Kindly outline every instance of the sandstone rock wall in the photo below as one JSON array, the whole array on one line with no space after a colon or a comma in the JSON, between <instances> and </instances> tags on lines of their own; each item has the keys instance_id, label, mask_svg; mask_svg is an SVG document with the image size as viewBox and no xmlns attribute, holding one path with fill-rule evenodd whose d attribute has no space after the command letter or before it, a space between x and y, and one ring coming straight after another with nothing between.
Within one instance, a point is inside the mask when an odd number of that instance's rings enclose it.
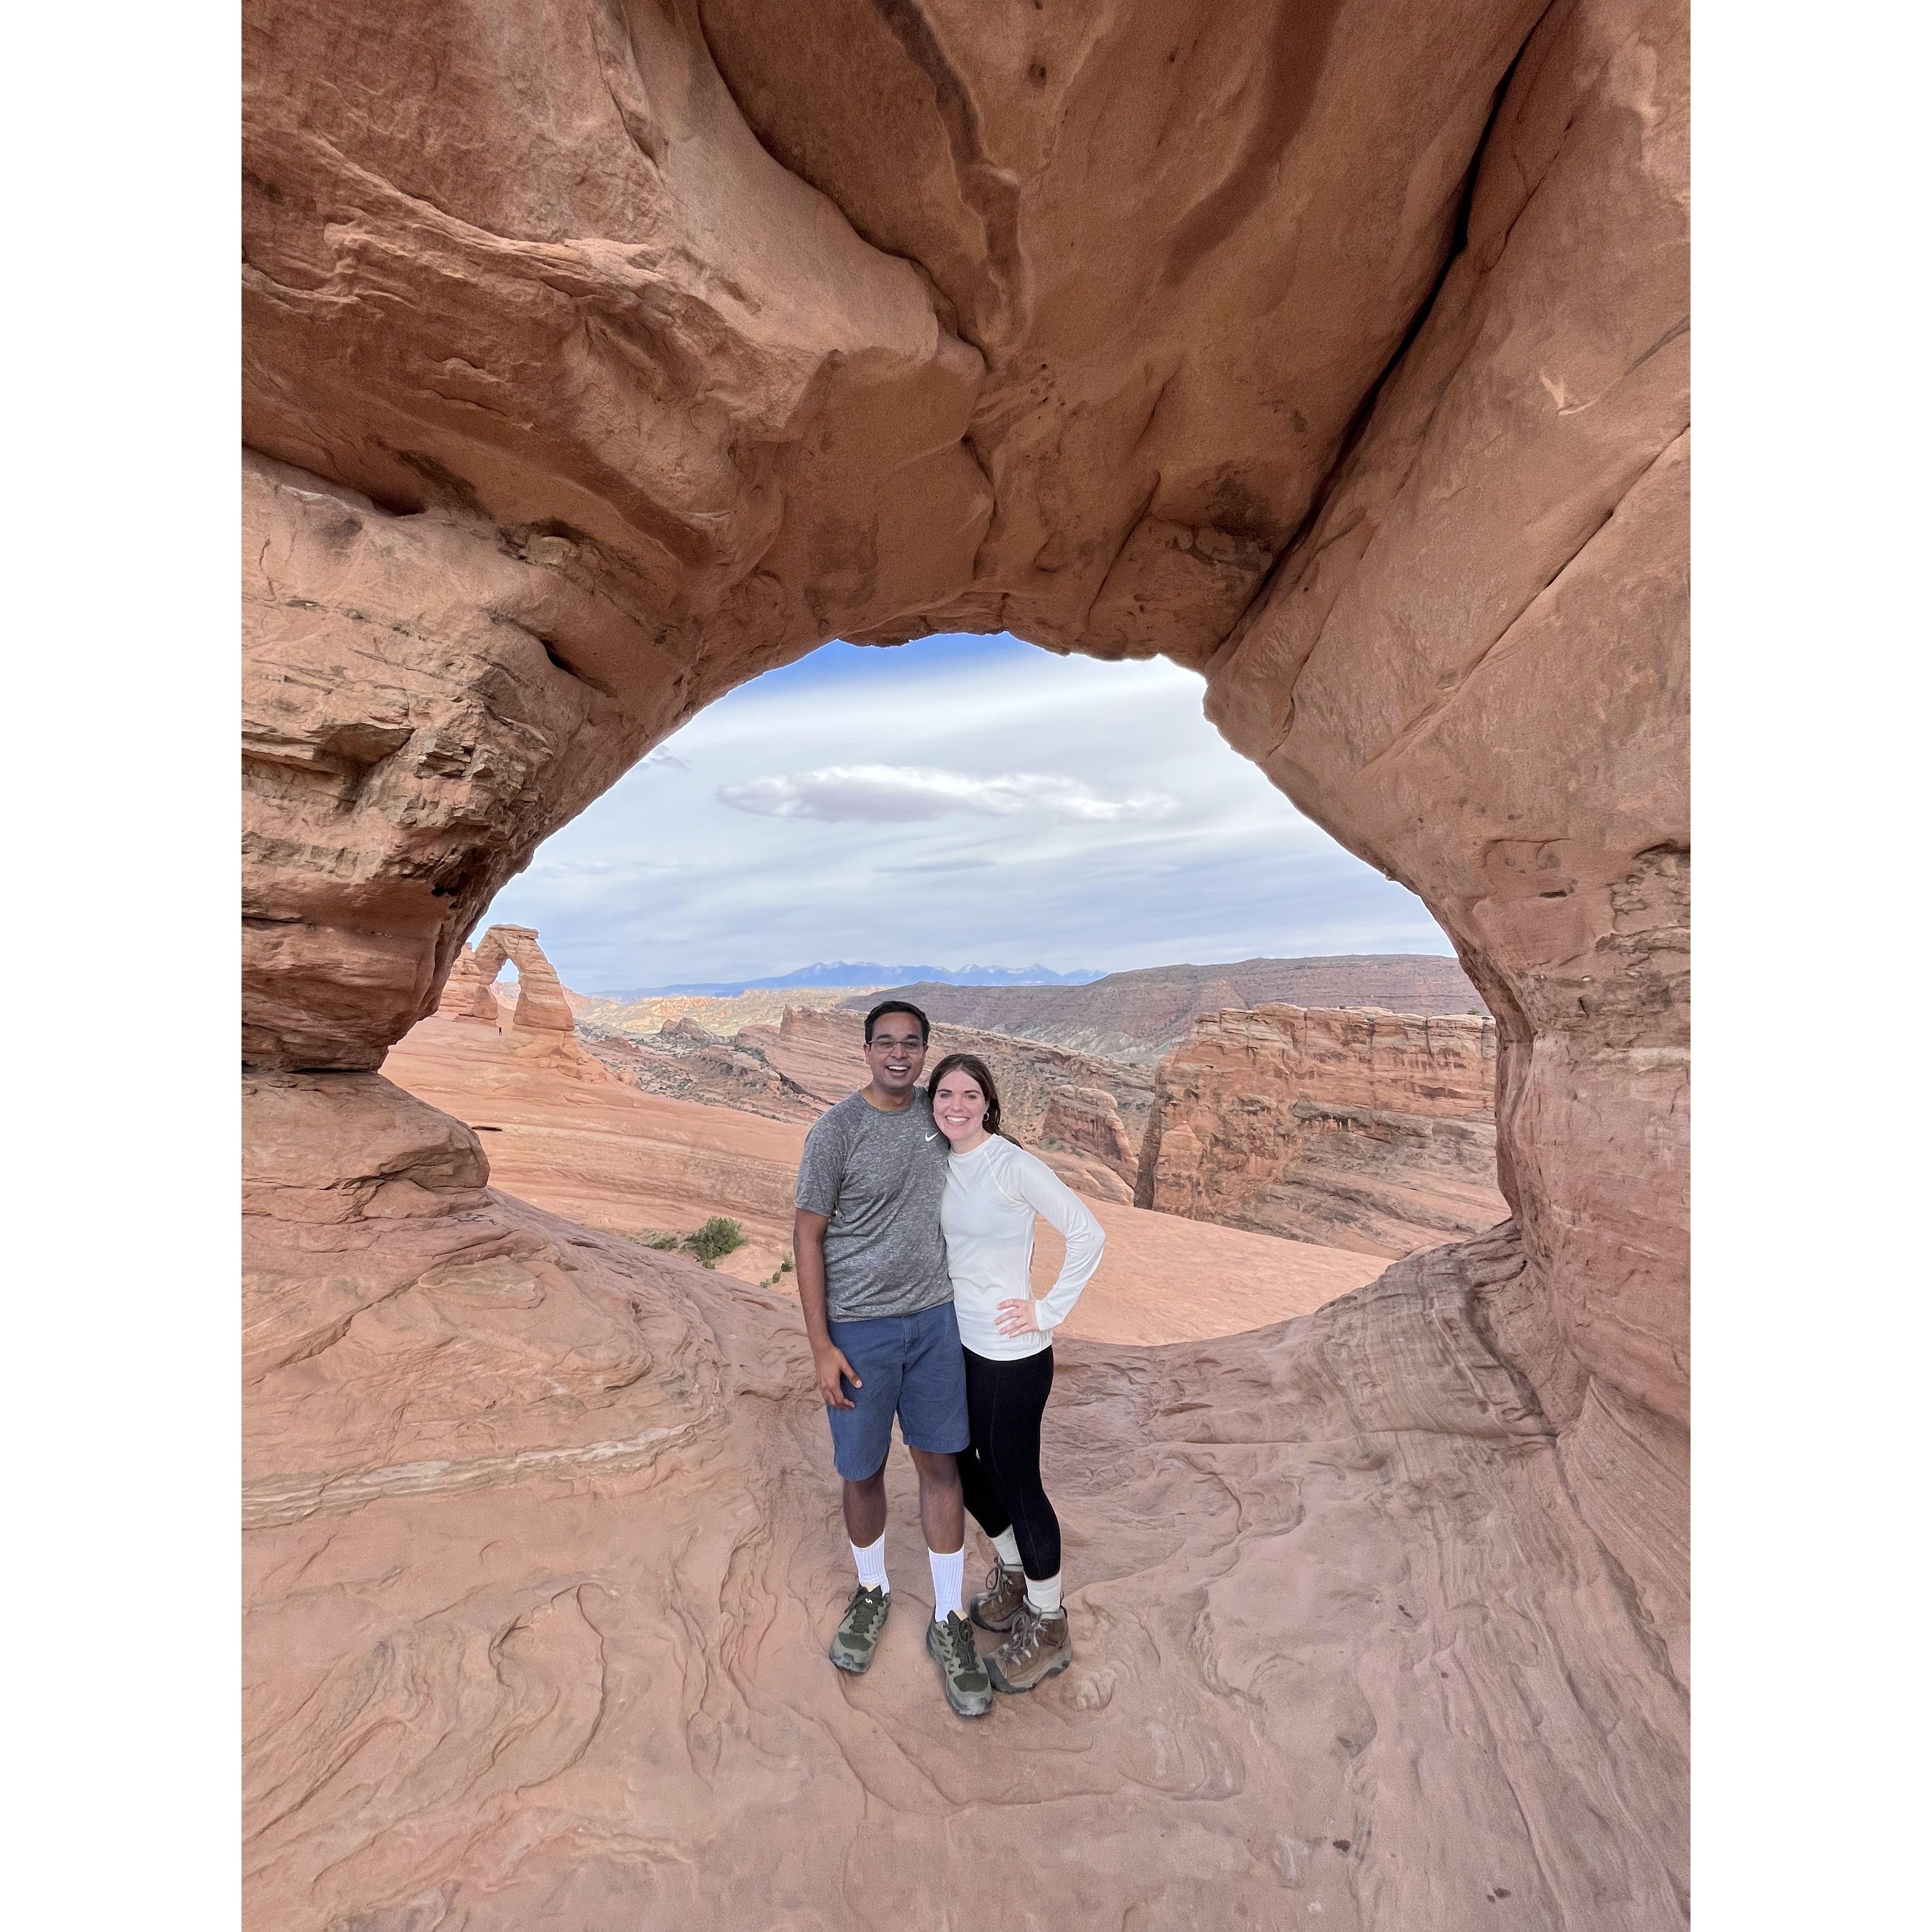
<instances>
[{"instance_id":1,"label":"sandstone rock wall","mask_svg":"<svg viewBox=\"0 0 1932 1932\"><path fill-rule=\"evenodd\" d=\"M1550 8L1522 50L1475 169L1462 246L1301 536L1209 668L1209 714L1310 816L1422 896L1452 939L1499 1028L1501 1185L1519 1216L1532 1274L1551 1294L1557 1346L1635 1400L1682 1425L1688 1400L1688 17L1676 0L1587 0ZM1553 1387L1563 1372L1553 1356L1528 1371Z\"/></svg>"},{"instance_id":2,"label":"sandstone rock wall","mask_svg":"<svg viewBox=\"0 0 1932 1932\"><path fill-rule=\"evenodd\" d=\"M1138 1156L1114 1096L1105 1089L1070 1085L1054 1088L1050 1094L1039 1130L1042 1144L1090 1156L1131 1184L1137 1172Z\"/></svg>"},{"instance_id":3,"label":"sandstone rock wall","mask_svg":"<svg viewBox=\"0 0 1932 1932\"><path fill-rule=\"evenodd\" d=\"M1684 1416L1688 36L1682 0L1588 0L1286 13L1275 34L1146 7L991 31L980 10L811 8L777 38L724 2L674 14L619 0L585 10L389 8L342 32L333 0L255 0L244 38L248 808L244 1054L260 1067L364 1067L425 1011L478 911L542 838L704 701L836 634L884 642L937 628L996 628L1102 656L1160 650L1208 669L1210 716L1312 816L1428 901L1503 1029L1502 1175L1568 1350L1648 1407Z\"/></svg>"},{"instance_id":4,"label":"sandstone rock wall","mask_svg":"<svg viewBox=\"0 0 1932 1932\"><path fill-rule=\"evenodd\" d=\"M1363 1010L1318 1011L1274 1005L1203 1016L1159 1070L1155 1104L1140 1153L1136 1200L1156 1210L1390 1257L1485 1231L1508 1216L1508 1204L1496 1189L1494 1102L1496 1028L1487 1019L1410 1016Z\"/></svg>"}]
</instances>

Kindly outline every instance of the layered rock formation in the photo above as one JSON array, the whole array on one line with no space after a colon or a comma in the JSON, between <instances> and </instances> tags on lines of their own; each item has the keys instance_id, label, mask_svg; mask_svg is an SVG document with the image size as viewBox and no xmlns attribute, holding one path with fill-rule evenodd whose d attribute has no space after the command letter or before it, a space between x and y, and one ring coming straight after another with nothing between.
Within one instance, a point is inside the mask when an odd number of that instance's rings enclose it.
<instances>
[{"instance_id":1,"label":"layered rock formation","mask_svg":"<svg viewBox=\"0 0 1932 1932\"><path fill-rule=\"evenodd\" d=\"M1063 1174L1078 1190L1105 1198L1132 1201L1137 1172L1137 1156L1114 1096L1103 1088L1068 1085L1052 1090L1038 1130L1038 1150L1060 1168Z\"/></svg>"},{"instance_id":2,"label":"layered rock formation","mask_svg":"<svg viewBox=\"0 0 1932 1932\"><path fill-rule=\"evenodd\" d=\"M1497 1030L1491 1021L1273 1006L1204 1016L1159 1070L1154 1108L1141 1150L1135 1198L1155 1210L1396 1258L1456 1237L1480 1233L1508 1217L1508 1204L1496 1187L1495 1082Z\"/></svg>"},{"instance_id":3,"label":"layered rock formation","mask_svg":"<svg viewBox=\"0 0 1932 1932\"><path fill-rule=\"evenodd\" d=\"M475 949L466 944L462 946L445 983L436 1012L439 1018L472 1019L494 1024L500 1011L494 992L494 974L486 979L482 972Z\"/></svg>"},{"instance_id":4,"label":"layered rock formation","mask_svg":"<svg viewBox=\"0 0 1932 1932\"><path fill-rule=\"evenodd\" d=\"M724 1L675 17L616 0L584 16L392 10L345 37L328 0L257 0L249 20L244 221L249 800L245 1053L257 1066L366 1067L434 1000L469 923L537 842L709 697L836 634L878 640L977 625L1104 656L1160 650L1208 669L1210 715L1317 820L1429 902L1502 1027L1504 1180L1569 1348L1598 1376L1678 1422L1685 1415L1684 1184L1687 29L1680 0L1478 1L1410 15L1341 5L1264 35L1177 32L1166 14L986 35L976 11L806 12L780 53Z\"/></svg>"},{"instance_id":5,"label":"layered rock formation","mask_svg":"<svg viewBox=\"0 0 1932 1932\"><path fill-rule=\"evenodd\" d=\"M261 1925L729 1922L862 1911L896 1924L1018 1851L1052 1916L1257 1924L1322 1905L1327 1925L1657 1928L1684 1920L1684 1480L1688 1466L1688 19L1680 0L1473 0L1405 10L1347 0L1253 20L1194 4L1024 10L804 0L778 32L744 0L357 10L333 0L251 0L244 28L244 1048L253 1182L248 1766L250 1912ZM826 640L997 628L1102 657L1161 652L1204 670L1209 715L1312 818L1425 899L1498 1023L1499 1174L1522 1237L1427 1256L1274 1337L1070 1369L1060 1442L1069 1509L1093 1525L1080 1670L1000 1719L1024 1744L982 1778L934 1698L923 1734L896 1678L833 1684L817 1654L841 1558L830 1490L798 1486L817 1439L793 1340L682 1272L486 1196L476 1137L402 1106L370 1069L425 1013L482 910L540 842L704 703Z\"/></svg>"},{"instance_id":6,"label":"layered rock formation","mask_svg":"<svg viewBox=\"0 0 1932 1932\"><path fill-rule=\"evenodd\" d=\"M1480 998L1456 960L1425 955L1388 955L1252 960L1227 965L1162 967L1118 973L1079 986L959 987L931 982L892 989L944 1022L1034 1039L1100 1057L1151 1066L1184 1040L1202 1013L1274 1003L1322 1008L1370 1006L1427 1016L1480 1013ZM849 1010L862 1011L886 994L879 990L844 1002Z\"/></svg>"}]
</instances>

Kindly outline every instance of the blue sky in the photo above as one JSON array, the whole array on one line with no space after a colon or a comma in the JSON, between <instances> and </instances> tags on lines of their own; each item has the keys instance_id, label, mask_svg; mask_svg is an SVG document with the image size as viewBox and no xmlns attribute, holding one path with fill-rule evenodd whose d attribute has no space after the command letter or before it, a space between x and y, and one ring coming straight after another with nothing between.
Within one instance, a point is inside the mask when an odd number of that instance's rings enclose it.
<instances>
[{"instance_id":1,"label":"blue sky","mask_svg":"<svg viewBox=\"0 0 1932 1932\"><path fill-rule=\"evenodd\" d=\"M1451 950L1419 900L1341 849L1224 742L1202 714L1202 679L1163 660L1116 664L1055 656L1003 636L936 638L889 650L834 644L734 692L703 712L539 850L528 871L505 886L488 917L533 926L566 984L585 992L776 974L822 959L1103 970L1266 956Z\"/></svg>"}]
</instances>

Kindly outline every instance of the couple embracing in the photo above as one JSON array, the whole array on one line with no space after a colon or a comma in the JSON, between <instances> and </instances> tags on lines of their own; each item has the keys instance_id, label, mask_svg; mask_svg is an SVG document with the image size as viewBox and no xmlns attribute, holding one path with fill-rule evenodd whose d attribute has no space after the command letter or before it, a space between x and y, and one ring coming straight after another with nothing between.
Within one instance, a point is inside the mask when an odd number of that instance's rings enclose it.
<instances>
[{"instance_id":1,"label":"couple embracing","mask_svg":"<svg viewBox=\"0 0 1932 1932\"><path fill-rule=\"evenodd\" d=\"M1072 1661L1071 1634L1062 1594L1060 1526L1040 1479L1041 1420L1054 1376L1052 1336L1098 1265L1106 1236L1092 1214L1041 1160L1000 1134L999 1098L988 1069L972 1054L947 1055L920 1088L930 1032L926 1016L910 1004L887 1000L866 1016L864 1043L870 1082L824 1114L808 1132L799 1177L794 1232L797 1276L818 1393L826 1404L857 1580L830 1648L839 1669L862 1672L874 1657L892 1603L884 1556L886 1463L895 1414L915 1466L934 1598L924 1639L952 1709L963 1718L986 1714L994 1692L1028 1691ZM1043 1215L1066 1238L1066 1262L1050 1294L1036 1300L1029 1281L1036 1215ZM963 1609L964 1514L969 1509L994 1550L985 1590ZM1003 1639L982 1660L972 1634L974 1624Z\"/></svg>"}]
</instances>

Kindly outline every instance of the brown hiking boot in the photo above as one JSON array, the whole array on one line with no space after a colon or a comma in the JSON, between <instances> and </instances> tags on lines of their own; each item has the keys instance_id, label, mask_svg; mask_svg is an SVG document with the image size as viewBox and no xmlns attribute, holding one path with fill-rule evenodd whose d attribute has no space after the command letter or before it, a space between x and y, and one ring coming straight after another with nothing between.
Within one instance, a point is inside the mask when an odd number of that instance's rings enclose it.
<instances>
[{"instance_id":1,"label":"brown hiking boot","mask_svg":"<svg viewBox=\"0 0 1932 1932\"><path fill-rule=\"evenodd\" d=\"M995 1563L986 1577L986 1592L972 1598L968 1610L972 1622L989 1631L1004 1633L1010 1629L1025 1599L1025 1580L1023 1570L1010 1569L996 1558Z\"/></svg>"},{"instance_id":2,"label":"brown hiking boot","mask_svg":"<svg viewBox=\"0 0 1932 1932\"><path fill-rule=\"evenodd\" d=\"M982 1660L994 1688L1002 1693L1028 1692L1048 1678L1066 1669L1073 1658L1069 1619L1065 1608L1050 1614L1042 1614L1023 1604L1011 1632L1000 1646Z\"/></svg>"}]
</instances>

